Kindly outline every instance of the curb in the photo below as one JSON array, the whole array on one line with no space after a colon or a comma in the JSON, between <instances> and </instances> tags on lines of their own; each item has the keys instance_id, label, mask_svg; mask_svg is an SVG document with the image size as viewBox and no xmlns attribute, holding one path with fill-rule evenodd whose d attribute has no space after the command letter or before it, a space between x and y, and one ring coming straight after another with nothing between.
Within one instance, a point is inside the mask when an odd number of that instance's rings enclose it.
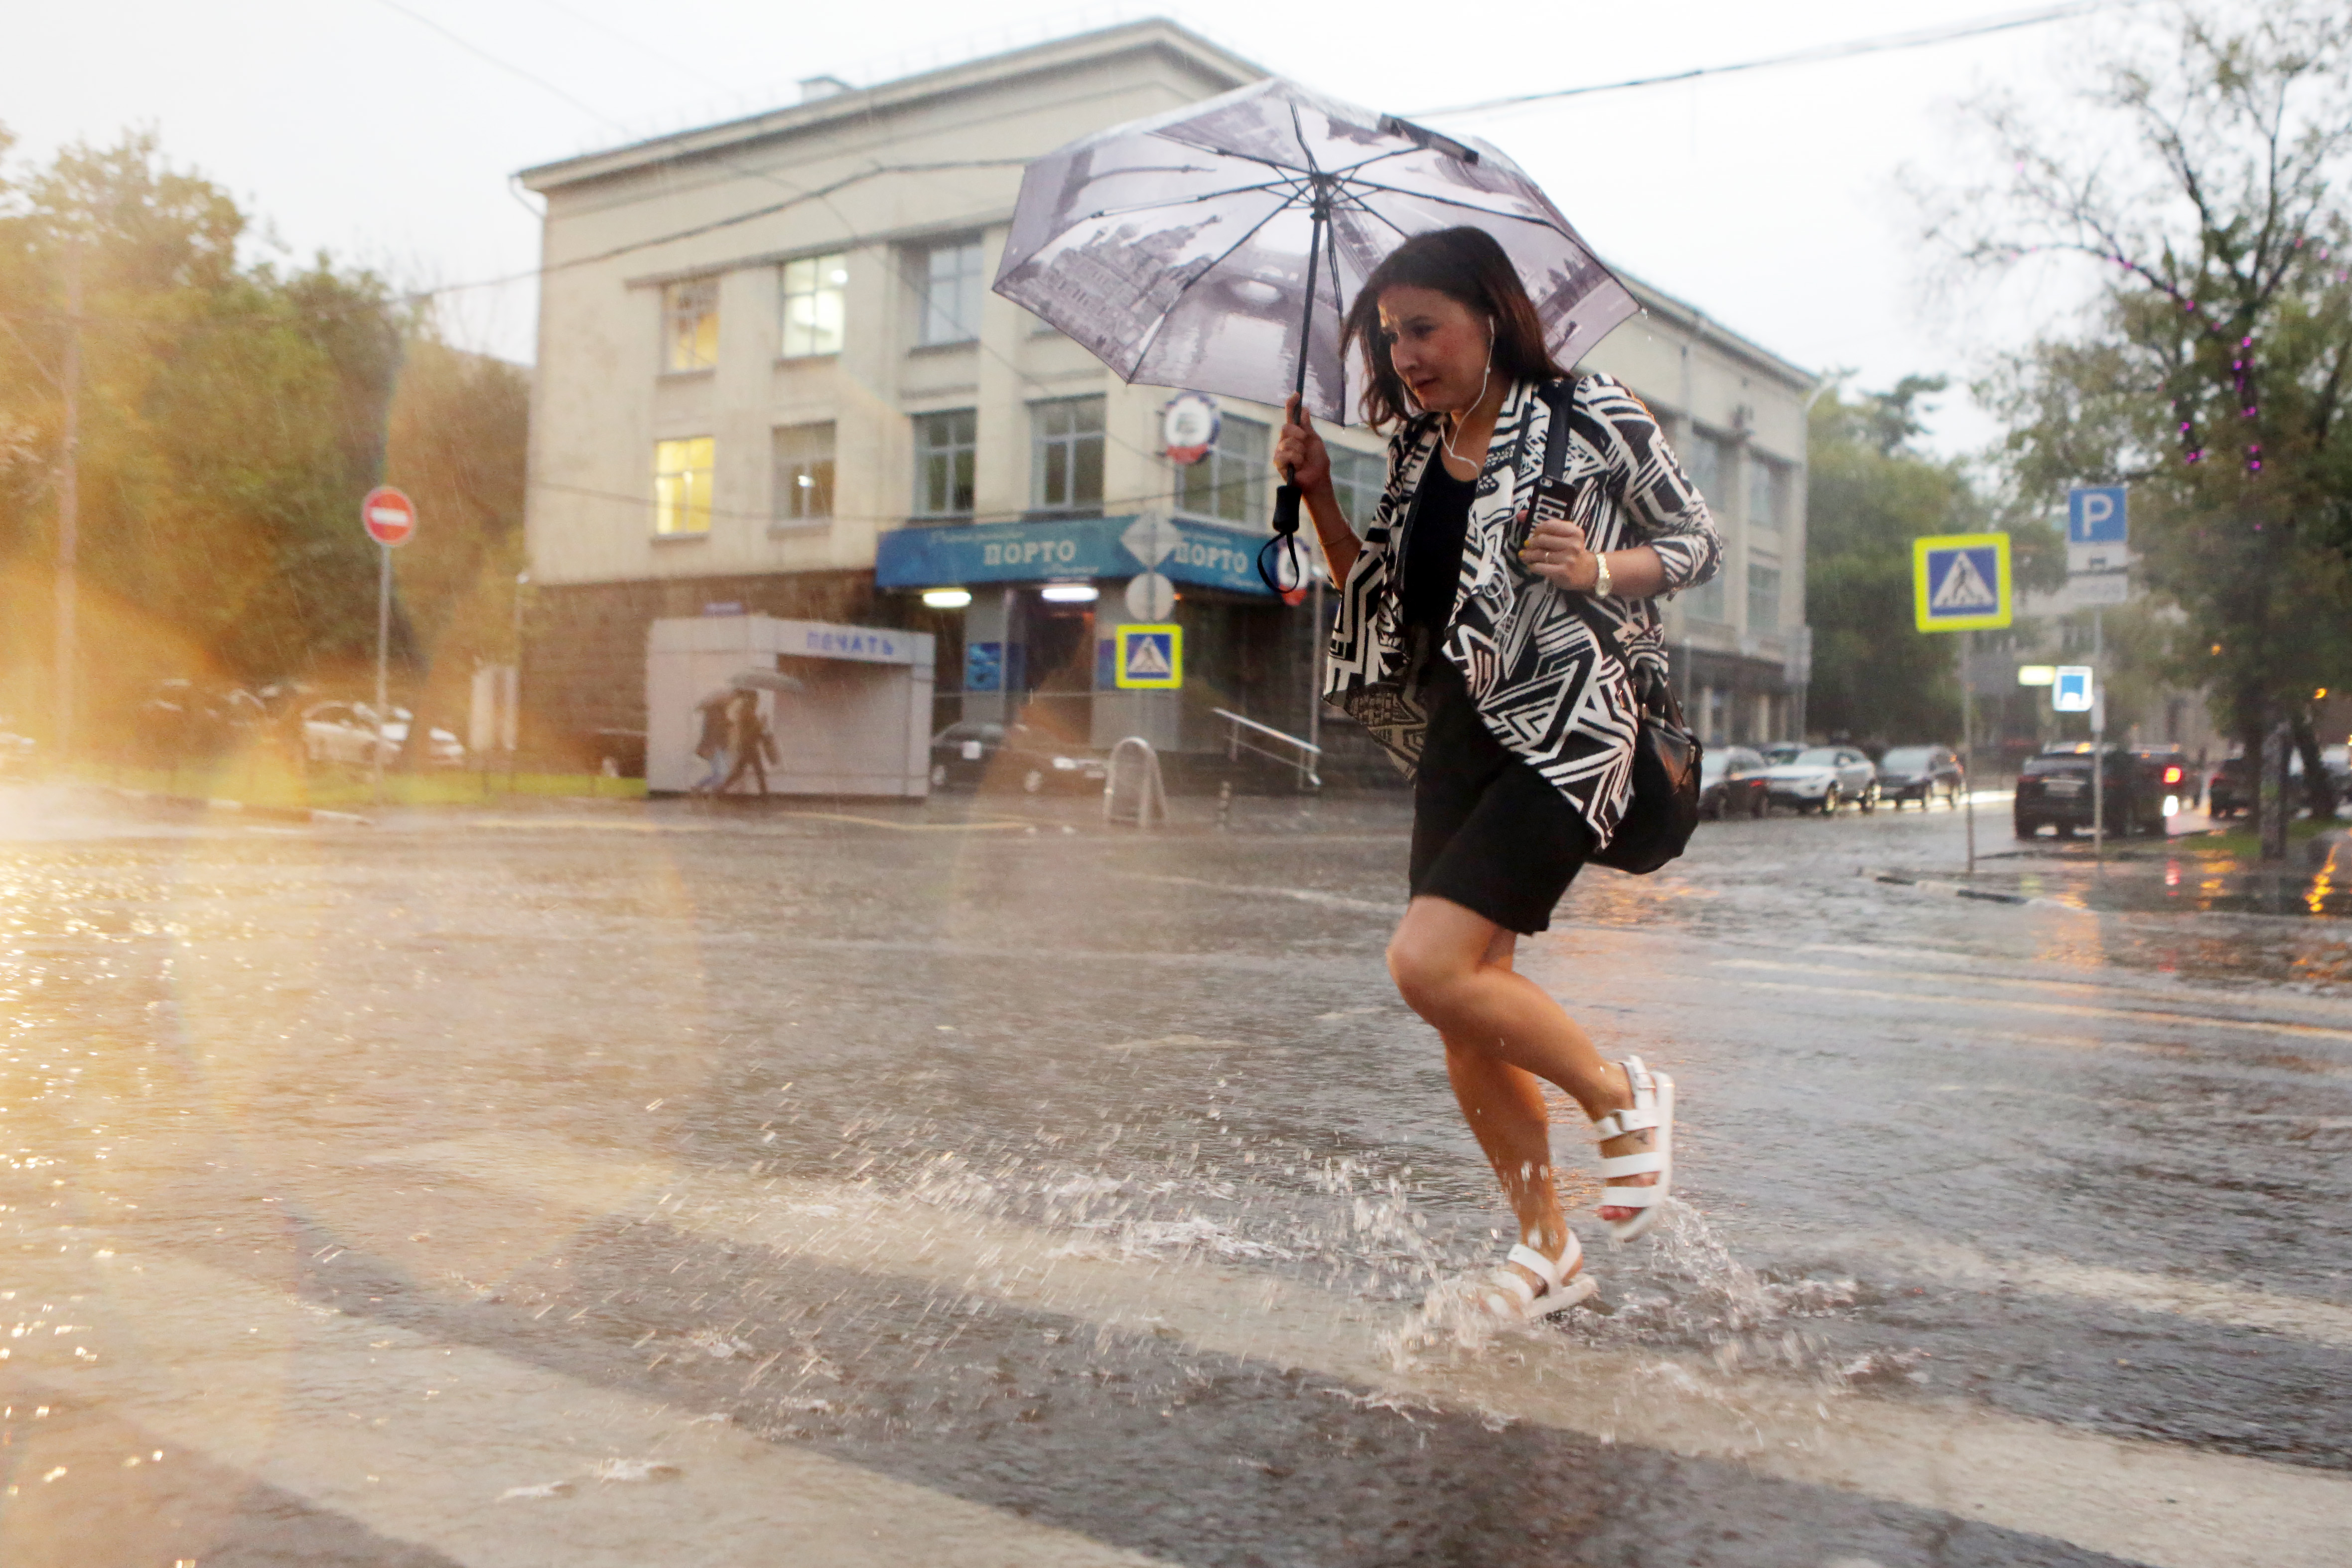
<instances>
[{"instance_id":1,"label":"curb","mask_svg":"<svg viewBox=\"0 0 2352 1568\"><path fill-rule=\"evenodd\" d=\"M1857 868L1857 875L1882 884L1903 887L1977 901L2057 910L2079 915L2090 915L2097 912L2046 897L1996 891L1944 880L1916 878L1900 873Z\"/></svg>"},{"instance_id":2,"label":"curb","mask_svg":"<svg viewBox=\"0 0 2352 1568\"><path fill-rule=\"evenodd\" d=\"M100 785L94 786L119 797L148 805L160 805L187 809L236 813L267 820L297 822L318 826L374 826L373 819L354 814L325 809L257 805L226 797L179 796L115 785Z\"/></svg>"}]
</instances>

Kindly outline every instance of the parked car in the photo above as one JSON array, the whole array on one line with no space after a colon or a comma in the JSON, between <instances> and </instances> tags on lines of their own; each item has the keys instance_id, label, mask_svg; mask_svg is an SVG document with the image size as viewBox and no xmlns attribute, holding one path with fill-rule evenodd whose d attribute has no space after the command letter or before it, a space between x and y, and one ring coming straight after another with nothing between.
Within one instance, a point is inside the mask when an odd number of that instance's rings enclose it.
<instances>
[{"instance_id":1,"label":"parked car","mask_svg":"<svg viewBox=\"0 0 2352 1568\"><path fill-rule=\"evenodd\" d=\"M2018 778L2012 810L2015 835L2021 839L2035 837L2045 826L2063 838L2092 828L2095 800L2092 745L2088 742L2062 742L2026 761ZM2137 832L2162 834L2165 828L2166 774L2171 774L2170 792L2179 792L2186 773L2176 756L2140 757L2111 742L2098 755L2101 811L2106 831L2121 837Z\"/></svg>"},{"instance_id":2,"label":"parked car","mask_svg":"<svg viewBox=\"0 0 2352 1568\"><path fill-rule=\"evenodd\" d=\"M2224 759L2213 768L2206 782L2206 808L2210 816L2218 818L2242 815L2250 808L2252 793L2252 771L2244 757Z\"/></svg>"},{"instance_id":3,"label":"parked car","mask_svg":"<svg viewBox=\"0 0 2352 1568\"><path fill-rule=\"evenodd\" d=\"M1877 772L1880 798L1892 803L1898 810L1905 800L1916 800L1924 811L1938 795L1949 805L1957 807L1963 780L1959 759L1948 748L1937 744L1891 748L1878 760Z\"/></svg>"},{"instance_id":4,"label":"parked car","mask_svg":"<svg viewBox=\"0 0 2352 1568\"><path fill-rule=\"evenodd\" d=\"M1768 768L1765 774L1772 801L1801 811L1811 810L1829 815L1849 801L1858 804L1864 812L1874 811L1879 799L1876 770L1866 755L1853 746L1807 747L1791 760Z\"/></svg>"},{"instance_id":5,"label":"parked car","mask_svg":"<svg viewBox=\"0 0 2352 1568\"><path fill-rule=\"evenodd\" d=\"M1768 764L1760 753L1748 747L1731 746L1703 752L1701 764L1701 813L1718 821L1729 816L1762 817L1769 813L1770 784L1767 774Z\"/></svg>"},{"instance_id":6,"label":"parked car","mask_svg":"<svg viewBox=\"0 0 2352 1568\"><path fill-rule=\"evenodd\" d=\"M1101 790L1108 776L1107 760L1097 752L1063 746L1055 738L1029 725L968 721L948 726L931 740L931 784L933 788L1018 788L1024 792Z\"/></svg>"},{"instance_id":7,"label":"parked car","mask_svg":"<svg viewBox=\"0 0 2352 1568\"><path fill-rule=\"evenodd\" d=\"M32 738L15 732L11 728L11 721L5 715L0 715L0 777L29 775L34 770L37 748L37 743Z\"/></svg>"},{"instance_id":8,"label":"parked car","mask_svg":"<svg viewBox=\"0 0 2352 1568\"><path fill-rule=\"evenodd\" d=\"M394 706L381 721L369 703L331 700L312 705L301 713L303 755L311 764L373 768L379 757L386 768L398 764L415 716L408 709ZM428 731L425 752L420 760L425 766L463 768L467 760L466 747L448 731L436 726Z\"/></svg>"}]
</instances>

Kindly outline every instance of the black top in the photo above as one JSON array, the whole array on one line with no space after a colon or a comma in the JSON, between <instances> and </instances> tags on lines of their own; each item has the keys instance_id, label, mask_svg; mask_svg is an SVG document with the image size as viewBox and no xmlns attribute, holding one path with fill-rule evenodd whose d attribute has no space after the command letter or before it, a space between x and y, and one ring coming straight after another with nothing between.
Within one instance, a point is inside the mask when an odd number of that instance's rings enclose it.
<instances>
[{"instance_id":1,"label":"black top","mask_svg":"<svg viewBox=\"0 0 2352 1568\"><path fill-rule=\"evenodd\" d=\"M1443 636L1453 609L1475 480L1456 479L1447 470L1441 455L1433 454L1425 468L1407 531L1402 588L1402 621L1405 627L1425 626L1434 635Z\"/></svg>"}]
</instances>

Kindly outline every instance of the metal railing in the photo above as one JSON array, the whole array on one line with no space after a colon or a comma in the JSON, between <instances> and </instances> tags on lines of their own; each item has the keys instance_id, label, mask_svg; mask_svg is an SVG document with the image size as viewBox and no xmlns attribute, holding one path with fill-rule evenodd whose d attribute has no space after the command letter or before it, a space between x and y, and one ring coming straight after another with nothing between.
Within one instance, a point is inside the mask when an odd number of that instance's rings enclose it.
<instances>
[{"instance_id":1,"label":"metal railing","mask_svg":"<svg viewBox=\"0 0 2352 1568\"><path fill-rule=\"evenodd\" d=\"M1118 742L1113 749L1107 766L1104 788L1104 819L1107 823L1119 820L1122 814L1118 805L1122 759L1139 755L1140 764L1134 788L1133 819L1139 829L1149 831L1155 808L1162 826L1170 821L1166 793L1156 752L1149 742L1132 735Z\"/></svg>"},{"instance_id":2,"label":"metal railing","mask_svg":"<svg viewBox=\"0 0 2352 1568\"><path fill-rule=\"evenodd\" d=\"M1211 710L1214 716L1228 722L1228 759L1236 761L1244 751L1265 758L1280 765L1295 767L1299 774L1301 789L1319 789L1321 782L1316 766L1323 754L1323 748L1227 710L1217 708ZM1288 748L1291 755L1269 749L1271 744ZM1254 737L1264 737L1264 744Z\"/></svg>"}]
</instances>

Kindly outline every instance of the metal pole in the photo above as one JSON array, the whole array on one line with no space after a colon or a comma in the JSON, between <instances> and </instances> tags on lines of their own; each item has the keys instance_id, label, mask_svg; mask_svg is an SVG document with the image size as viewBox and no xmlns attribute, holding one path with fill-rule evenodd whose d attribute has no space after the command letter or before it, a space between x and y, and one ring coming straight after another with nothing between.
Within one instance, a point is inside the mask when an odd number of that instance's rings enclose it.
<instances>
[{"instance_id":1,"label":"metal pole","mask_svg":"<svg viewBox=\"0 0 2352 1568\"><path fill-rule=\"evenodd\" d=\"M2094 608L2093 697L2091 714L2093 772L2095 864L2099 871L2104 872L2104 732L2105 679L2103 664L2103 609Z\"/></svg>"},{"instance_id":2,"label":"metal pole","mask_svg":"<svg viewBox=\"0 0 2352 1568\"><path fill-rule=\"evenodd\" d=\"M372 737L373 801L380 806L383 800L383 729L388 713L387 672L389 616L392 577L392 547L380 544L380 574L378 605L378 636L373 733Z\"/></svg>"},{"instance_id":3,"label":"metal pole","mask_svg":"<svg viewBox=\"0 0 2352 1568\"><path fill-rule=\"evenodd\" d=\"M507 753L509 792L513 792L519 765L523 658L523 590L530 583L530 573L526 569L516 575L512 612L513 643L509 675L506 684L506 710L502 737Z\"/></svg>"},{"instance_id":4,"label":"metal pole","mask_svg":"<svg viewBox=\"0 0 2352 1568\"><path fill-rule=\"evenodd\" d=\"M1972 680L1975 631L1963 632L1961 664L1963 696L1963 796L1965 808L1968 876L1973 877L1976 850L1974 801L1977 786L1973 752L1974 731L1974 711Z\"/></svg>"},{"instance_id":5,"label":"metal pole","mask_svg":"<svg viewBox=\"0 0 2352 1568\"><path fill-rule=\"evenodd\" d=\"M1323 573L1315 569L1310 597L1310 687L1308 694L1307 738L1310 746L1319 746L1321 696L1323 682L1323 662L1328 641Z\"/></svg>"},{"instance_id":6,"label":"metal pole","mask_svg":"<svg viewBox=\"0 0 2352 1568\"><path fill-rule=\"evenodd\" d=\"M60 767L71 757L75 742L77 696L77 615L79 389L81 372L80 337L83 292L80 243L71 241L64 256L68 327L62 378L63 425L58 487L58 538L55 589L54 754Z\"/></svg>"}]
</instances>

